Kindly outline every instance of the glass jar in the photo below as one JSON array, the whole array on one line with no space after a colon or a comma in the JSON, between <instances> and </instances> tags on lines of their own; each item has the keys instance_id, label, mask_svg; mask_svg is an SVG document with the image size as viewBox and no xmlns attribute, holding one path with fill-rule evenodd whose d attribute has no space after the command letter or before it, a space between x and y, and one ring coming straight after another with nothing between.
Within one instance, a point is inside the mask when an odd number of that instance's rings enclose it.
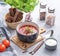
<instances>
[{"instance_id":1,"label":"glass jar","mask_svg":"<svg viewBox=\"0 0 60 56\"><path fill-rule=\"evenodd\" d=\"M32 21L31 12L28 12L25 17L25 21L27 22L31 22Z\"/></svg>"},{"instance_id":2,"label":"glass jar","mask_svg":"<svg viewBox=\"0 0 60 56\"><path fill-rule=\"evenodd\" d=\"M54 14L55 10L53 7L49 7L51 8L48 8L48 12L46 18L46 24L50 26L54 26L55 20L55 12Z\"/></svg>"},{"instance_id":3,"label":"glass jar","mask_svg":"<svg viewBox=\"0 0 60 56\"><path fill-rule=\"evenodd\" d=\"M40 3L40 20L45 20L46 16L46 3L42 3L44 2Z\"/></svg>"}]
</instances>

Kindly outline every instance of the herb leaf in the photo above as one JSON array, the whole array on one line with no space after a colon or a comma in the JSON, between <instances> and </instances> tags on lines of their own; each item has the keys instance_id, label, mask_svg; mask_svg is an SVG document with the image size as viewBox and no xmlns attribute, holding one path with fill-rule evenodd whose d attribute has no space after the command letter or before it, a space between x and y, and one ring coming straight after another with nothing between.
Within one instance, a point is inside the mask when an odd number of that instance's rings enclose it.
<instances>
[{"instance_id":1,"label":"herb leaf","mask_svg":"<svg viewBox=\"0 0 60 56\"><path fill-rule=\"evenodd\" d=\"M14 7L19 8L17 9L27 12L29 12L35 9L33 8L38 4L38 0L4 0L4 1Z\"/></svg>"}]
</instances>

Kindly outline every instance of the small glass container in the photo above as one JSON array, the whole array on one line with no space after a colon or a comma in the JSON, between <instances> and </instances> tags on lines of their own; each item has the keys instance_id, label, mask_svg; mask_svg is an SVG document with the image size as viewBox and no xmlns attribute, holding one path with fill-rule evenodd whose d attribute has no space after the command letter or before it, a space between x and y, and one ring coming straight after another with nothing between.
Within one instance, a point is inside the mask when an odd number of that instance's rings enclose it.
<instances>
[{"instance_id":1,"label":"small glass container","mask_svg":"<svg viewBox=\"0 0 60 56\"><path fill-rule=\"evenodd\" d=\"M48 8L48 12L46 18L46 25L53 26L54 26L55 20L55 12L54 14L55 10L53 7L49 7L51 8Z\"/></svg>"},{"instance_id":2,"label":"small glass container","mask_svg":"<svg viewBox=\"0 0 60 56\"><path fill-rule=\"evenodd\" d=\"M41 4L40 2L40 11L39 9L40 13L40 20L45 20L46 16L46 3L42 2Z\"/></svg>"},{"instance_id":3,"label":"small glass container","mask_svg":"<svg viewBox=\"0 0 60 56\"><path fill-rule=\"evenodd\" d=\"M30 12L26 14L25 18L25 22L31 22L32 21L31 12Z\"/></svg>"}]
</instances>

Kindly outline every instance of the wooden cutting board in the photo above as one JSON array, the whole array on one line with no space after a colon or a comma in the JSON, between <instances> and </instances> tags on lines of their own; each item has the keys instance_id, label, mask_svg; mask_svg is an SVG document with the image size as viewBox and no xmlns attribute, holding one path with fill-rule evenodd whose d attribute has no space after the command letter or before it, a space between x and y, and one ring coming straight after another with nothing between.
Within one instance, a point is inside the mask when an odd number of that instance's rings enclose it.
<instances>
[{"instance_id":1,"label":"wooden cutting board","mask_svg":"<svg viewBox=\"0 0 60 56\"><path fill-rule=\"evenodd\" d=\"M40 35L39 35L37 39L32 43L25 43L20 40L19 40L17 36L13 36L11 39L17 46L24 50L27 49L37 43L41 41L42 39L43 41L43 37ZM40 28L40 34L41 34L45 32L46 30L44 28Z\"/></svg>"}]
</instances>

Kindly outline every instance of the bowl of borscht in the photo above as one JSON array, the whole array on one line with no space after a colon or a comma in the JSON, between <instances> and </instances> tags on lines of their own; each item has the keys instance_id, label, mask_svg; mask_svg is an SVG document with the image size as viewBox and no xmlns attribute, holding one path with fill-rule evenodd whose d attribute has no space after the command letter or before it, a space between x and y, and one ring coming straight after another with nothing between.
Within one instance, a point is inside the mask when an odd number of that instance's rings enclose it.
<instances>
[{"instance_id":1,"label":"bowl of borscht","mask_svg":"<svg viewBox=\"0 0 60 56\"><path fill-rule=\"evenodd\" d=\"M23 22L19 24L16 29L17 35L19 39L20 40L24 42L30 42L28 43L33 42L37 39L39 32L39 27L36 23L32 22Z\"/></svg>"}]
</instances>

